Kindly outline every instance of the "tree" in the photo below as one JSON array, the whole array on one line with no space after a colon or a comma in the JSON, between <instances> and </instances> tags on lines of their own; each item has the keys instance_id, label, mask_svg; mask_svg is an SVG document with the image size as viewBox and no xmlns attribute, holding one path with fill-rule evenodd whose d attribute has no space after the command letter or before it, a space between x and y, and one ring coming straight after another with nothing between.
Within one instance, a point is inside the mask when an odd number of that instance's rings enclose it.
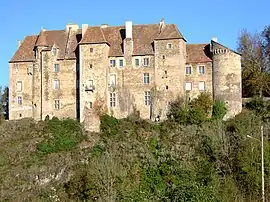
<instances>
[{"instance_id":1,"label":"tree","mask_svg":"<svg viewBox=\"0 0 270 202\"><path fill-rule=\"evenodd\" d=\"M8 110L9 112L8 105L9 95L9 91L8 87L4 87L4 90L2 86L0 86L0 118L8 119L9 117Z\"/></svg>"},{"instance_id":2,"label":"tree","mask_svg":"<svg viewBox=\"0 0 270 202\"><path fill-rule=\"evenodd\" d=\"M269 76L270 71L268 59L269 53L270 31L268 26L262 33L250 33L245 30L242 32L238 40L238 50L242 55L242 62L243 96L246 97L251 97L258 94L261 98L263 95L270 95L270 74Z\"/></svg>"}]
</instances>

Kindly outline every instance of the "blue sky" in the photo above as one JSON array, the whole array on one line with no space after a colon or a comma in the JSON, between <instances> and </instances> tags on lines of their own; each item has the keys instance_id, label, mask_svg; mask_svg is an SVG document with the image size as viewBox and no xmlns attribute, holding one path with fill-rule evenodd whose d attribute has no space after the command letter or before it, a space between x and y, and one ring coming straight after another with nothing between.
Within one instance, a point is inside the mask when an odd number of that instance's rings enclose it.
<instances>
[{"instance_id":1,"label":"blue sky","mask_svg":"<svg viewBox=\"0 0 270 202\"><path fill-rule=\"evenodd\" d=\"M44 1L24 0L7 0L0 3L0 38L1 42L0 55L0 85L8 85L8 63L17 48L18 40L23 39L27 35L38 34L41 28L50 29L64 29L67 23L76 23L80 25L86 23L90 25L99 25L105 23L112 25L123 25L126 20L132 20L134 24L143 24L158 23L163 16L166 23L175 23L186 39L188 43L206 43L210 41L212 37L216 36L219 42L233 49L236 48L237 37L240 31L245 28L250 31L261 31L265 26L270 24L270 0L191 0L187 1L175 0L155 0L118 1L108 0L82 0L78 1L62 0L48 0Z\"/></svg>"}]
</instances>

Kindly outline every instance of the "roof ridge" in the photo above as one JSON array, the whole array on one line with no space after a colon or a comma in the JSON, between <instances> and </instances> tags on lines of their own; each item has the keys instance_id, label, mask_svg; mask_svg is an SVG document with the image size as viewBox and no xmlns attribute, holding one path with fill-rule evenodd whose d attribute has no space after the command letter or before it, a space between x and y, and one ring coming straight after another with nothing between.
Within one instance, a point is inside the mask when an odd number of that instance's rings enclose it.
<instances>
[{"instance_id":1,"label":"roof ridge","mask_svg":"<svg viewBox=\"0 0 270 202\"><path fill-rule=\"evenodd\" d=\"M211 41L212 44L213 42L225 48L225 49L229 49L228 50L233 52L239 55L241 55L241 53L239 53L236 51L230 48L229 48L226 46L216 41L212 40Z\"/></svg>"}]
</instances>

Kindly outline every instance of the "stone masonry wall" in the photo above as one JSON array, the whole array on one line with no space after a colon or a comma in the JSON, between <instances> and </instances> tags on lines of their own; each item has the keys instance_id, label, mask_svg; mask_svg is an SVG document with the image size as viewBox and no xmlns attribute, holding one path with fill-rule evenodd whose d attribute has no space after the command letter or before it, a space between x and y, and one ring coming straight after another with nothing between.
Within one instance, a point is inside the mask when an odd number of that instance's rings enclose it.
<instances>
[{"instance_id":1,"label":"stone masonry wall","mask_svg":"<svg viewBox=\"0 0 270 202\"><path fill-rule=\"evenodd\" d=\"M60 118L67 117L75 119L76 117L76 60L57 60L55 55L53 57L51 51L47 51L43 52L42 75L42 104L43 108L42 113L43 120L48 114L50 118L56 116ZM60 84L60 89L54 89L54 80L59 80ZM55 109L55 100L60 100L60 109ZM59 64L59 72L54 72L54 64Z\"/></svg>"},{"instance_id":2,"label":"stone masonry wall","mask_svg":"<svg viewBox=\"0 0 270 202\"><path fill-rule=\"evenodd\" d=\"M85 45L80 45L80 121L84 123L85 128L92 131L99 131L99 124L100 126L99 116L103 113L108 112L107 99L107 85L108 87L107 79L109 62L108 61L109 46L106 44L89 44ZM93 82L93 88L91 91L90 89L86 90L89 86L91 79ZM91 53L90 48L92 51Z\"/></svg>"},{"instance_id":3,"label":"stone masonry wall","mask_svg":"<svg viewBox=\"0 0 270 202\"><path fill-rule=\"evenodd\" d=\"M108 100L107 105L109 106L109 110L110 114L118 118L123 118L133 113L135 110L140 112L140 117L144 119L150 119L150 105L145 105L145 92L150 92L154 86L155 79L154 70L154 57L149 55L147 56L135 56L128 59L130 61L130 65L126 65L123 67L109 67L108 70L109 70L107 79L109 83L110 75L116 75L116 85L115 89L109 87L107 92ZM111 108L110 103L110 93L113 92L116 94L116 106ZM149 73L149 84L144 84L144 73ZM149 66L143 66L143 58L149 58ZM140 66L135 66L135 59L139 59L140 62ZM110 57L109 60L114 58L117 62L120 58L125 59L122 57Z\"/></svg>"},{"instance_id":4,"label":"stone masonry wall","mask_svg":"<svg viewBox=\"0 0 270 202\"><path fill-rule=\"evenodd\" d=\"M196 63L186 64L186 68L187 66L191 66L191 74L186 74L185 77L185 83L192 83L192 90L190 91L186 91L186 94L187 100L195 98L202 92L207 92L213 95L212 75L212 62L208 62L204 63ZM205 91L200 91L199 86L199 82L205 82ZM204 74L200 74L199 71L199 66L204 66L205 68L205 72Z\"/></svg>"},{"instance_id":5,"label":"stone masonry wall","mask_svg":"<svg viewBox=\"0 0 270 202\"><path fill-rule=\"evenodd\" d=\"M226 103L228 112L224 118L226 119L234 117L237 114L241 112L242 108L242 97L241 74L241 56L229 50L220 50L219 53L213 54L213 80L214 98L217 100L222 100Z\"/></svg>"},{"instance_id":6,"label":"stone masonry wall","mask_svg":"<svg viewBox=\"0 0 270 202\"><path fill-rule=\"evenodd\" d=\"M181 39L174 39L172 40L159 40L154 42L155 52L155 82L156 88L154 93L153 91L153 118L158 116L162 119L165 119L166 117L170 101L173 101L176 97L184 95L184 80L185 74L184 74L186 59L186 42ZM171 44L171 48L168 47L168 44Z\"/></svg>"},{"instance_id":7,"label":"stone masonry wall","mask_svg":"<svg viewBox=\"0 0 270 202\"><path fill-rule=\"evenodd\" d=\"M27 71L28 67L33 66L33 62L21 62L17 63L10 63L9 66L9 75L10 79L9 92L9 119L11 120L23 118L28 117L32 117L32 79L33 79L32 75L28 74L27 75ZM22 82L22 90L18 90L17 85L18 80ZM18 96L22 97L22 105L20 106L17 101L18 97Z\"/></svg>"}]
</instances>

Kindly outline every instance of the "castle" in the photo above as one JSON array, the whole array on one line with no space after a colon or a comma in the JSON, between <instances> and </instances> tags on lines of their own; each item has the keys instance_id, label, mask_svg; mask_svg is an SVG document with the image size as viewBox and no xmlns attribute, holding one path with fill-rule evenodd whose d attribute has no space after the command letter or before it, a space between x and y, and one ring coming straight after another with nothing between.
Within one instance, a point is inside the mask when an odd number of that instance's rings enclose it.
<instances>
[{"instance_id":1,"label":"castle","mask_svg":"<svg viewBox=\"0 0 270 202\"><path fill-rule=\"evenodd\" d=\"M80 120L88 130L99 131L99 114L108 113L118 118L122 118L132 114L135 110L139 112L141 118L146 119L166 118L166 114L170 103L179 96L191 99L197 96L202 92L210 92L215 100L222 100L226 103L228 111L225 117L229 118L241 112L242 108L241 67L241 55L219 43L213 38L209 44L187 44L185 39L175 24L165 24L164 20L156 24L133 25L131 21L126 21L124 26L109 26L105 24L98 26L90 26L83 24L81 30L77 24L68 24L64 30L55 30L49 31L42 29L38 35L26 36L23 41L19 43L19 47L9 63L10 75L10 88L9 115L11 120L27 117L32 117L37 120L55 116L60 118L67 117Z\"/></svg>"}]
</instances>

